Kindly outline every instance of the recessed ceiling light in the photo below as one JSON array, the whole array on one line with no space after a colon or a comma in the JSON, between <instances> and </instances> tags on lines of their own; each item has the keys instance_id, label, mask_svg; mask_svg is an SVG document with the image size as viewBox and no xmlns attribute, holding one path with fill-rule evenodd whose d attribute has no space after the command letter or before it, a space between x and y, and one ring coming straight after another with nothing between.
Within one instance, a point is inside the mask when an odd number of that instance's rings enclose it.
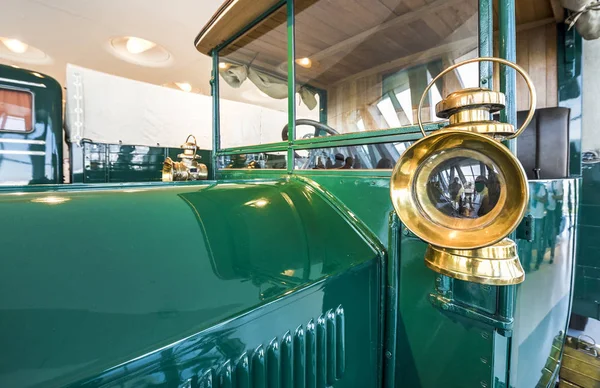
<instances>
[{"instance_id":1,"label":"recessed ceiling light","mask_svg":"<svg viewBox=\"0 0 600 388\"><path fill-rule=\"evenodd\" d=\"M0 58L13 62L18 62L34 64L47 64L52 63L51 58L44 52L36 48L17 39L4 37L0 37L1 44L0 45Z\"/></svg>"},{"instance_id":2,"label":"recessed ceiling light","mask_svg":"<svg viewBox=\"0 0 600 388\"><path fill-rule=\"evenodd\" d=\"M230 63L220 62L219 65L219 69L224 70L225 70L229 69L231 65Z\"/></svg>"},{"instance_id":3,"label":"recessed ceiling light","mask_svg":"<svg viewBox=\"0 0 600 388\"><path fill-rule=\"evenodd\" d=\"M312 66L312 62L310 58L304 57L305 58L296 59L295 62L300 66L306 68L311 68Z\"/></svg>"},{"instance_id":4,"label":"recessed ceiling light","mask_svg":"<svg viewBox=\"0 0 600 388\"><path fill-rule=\"evenodd\" d=\"M6 38L2 38L2 41L5 46L11 51L18 54L22 54L22 53L26 52L29 46L21 41L16 39Z\"/></svg>"},{"instance_id":5,"label":"recessed ceiling light","mask_svg":"<svg viewBox=\"0 0 600 388\"><path fill-rule=\"evenodd\" d=\"M126 49L132 54L139 54L144 52L156 46L156 43L141 38L133 37L128 37L126 45Z\"/></svg>"},{"instance_id":6,"label":"recessed ceiling light","mask_svg":"<svg viewBox=\"0 0 600 388\"><path fill-rule=\"evenodd\" d=\"M110 40L107 47L114 55L123 60L138 65L152 67L164 67L169 65L173 62L173 58L169 51L158 44L144 39L133 37L117 37Z\"/></svg>"},{"instance_id":7,"label":"recessed ceiling light","mask_svg":"<svg viewBox=\"0 0 600 388\"><path fill-rule=\"evenodd\" d=\"M182 90L186 92L191 92L192 88L192 86L188 83L182 83L176 82L175 84Z\"/></svg>"}]
</instances>

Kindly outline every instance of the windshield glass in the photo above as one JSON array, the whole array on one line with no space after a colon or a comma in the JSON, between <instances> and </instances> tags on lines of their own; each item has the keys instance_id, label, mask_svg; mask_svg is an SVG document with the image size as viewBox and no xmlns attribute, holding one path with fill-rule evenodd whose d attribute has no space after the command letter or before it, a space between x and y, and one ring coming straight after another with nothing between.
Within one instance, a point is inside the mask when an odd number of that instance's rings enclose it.
<instances>
[{"instance_id":1,"label":"windshield glass","mask_svg":"<svg viewBox=\"0 0 600 388\"><path fill-rule=\"evenodd\" d=\"M219 84L221 148L226 148L278 142L283 141L282 132L288 123L288 87L286 9L281 7L219 52ZM298 92L300 104L297 108L303 116L318 119L318 97L315 92L303 88Z\"/></svg>"},{"instance_id":2,"label":"windshield glass","mask_svg":"<svg viewBox=\"0 0 600 388\"><path fill-rule=\"evenodd\" d=\"M478 40L478 0L415 0L408 2L404 0L295 0L296 139L416 125L418 102L427 84L445 68L459 61L477 56ZM220 51L219 56L220 92L221 148L287 141L288 105L288 60L286 9L281 7ZM449 93L461 88L479 86L478 65L472 64L448 75L433 86L424 104L423 117L425 122L440 121L435 115L435 104Z\"/></svg>"},{"instance_id":3,"label":"windshield glass","mask_svg":"<svg viewBox=\"0 0 600 388\"><path fill-rule=\"evenodd\" d=\"M477 56L478 0L427 1L423 0L363 0L359 1L337 0L296 0L296 82L299 87L308 85L325 91L327 96L326 113L320 118L338 133L343 133L392 128L416 124L418 103L427 84L444 69L459 60ZM478 65L474 64L447 76L432 87L423 107L423 118L426 122L439 121L435 114L435 105L445 95L459 88L479 86ZM297 138L305 136L304 131L297 131ZM303 118L299 112L296 117Z\"/></svg>"}]
</instances>

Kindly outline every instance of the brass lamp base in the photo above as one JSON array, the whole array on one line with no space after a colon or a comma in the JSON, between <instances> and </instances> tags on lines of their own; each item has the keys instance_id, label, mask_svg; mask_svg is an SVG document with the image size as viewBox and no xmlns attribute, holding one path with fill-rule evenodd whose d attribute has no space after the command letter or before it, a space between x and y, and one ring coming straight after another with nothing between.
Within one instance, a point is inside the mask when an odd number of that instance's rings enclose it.
<instances>
[{"instance_id":1,"label":"brass lamp base","mask_svg":"<svg viewBox=\"0 0 600 388\"><path fill-rule=\"evenodd\" d=\"M469 250L441 248L432 245L428 246L425 256L425 263L430 269L447 276L466 281L483 284L494 285L512 285L524 282L525 274L518 257L516 243L506 237L504 240L490 246Z\"/></svg>"}]
</instances>

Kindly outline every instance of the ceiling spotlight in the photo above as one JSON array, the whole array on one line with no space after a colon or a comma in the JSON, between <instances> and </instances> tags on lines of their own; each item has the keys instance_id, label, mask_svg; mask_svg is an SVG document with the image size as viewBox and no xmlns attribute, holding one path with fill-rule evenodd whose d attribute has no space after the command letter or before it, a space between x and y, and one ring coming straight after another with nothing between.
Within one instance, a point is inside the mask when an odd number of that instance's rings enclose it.
<instances>
[{"instance_id":1,"label":"ceiling spotlight","mask_svg":"<svg viewBox=\"0 0 600 388\"><path fill-rule=\"evenodd\" d=\"M306 68L311 68L312 66L312 62L310 58L304 57L305 58L296 59L295 63L296 62L299 66Z\"/></svg>"},{"instance_id":2,"label":"ceiling spotlight","mask_svg":"<svg viewBox=\"0 0 600 388\"><path fill-rule=\"evenodd\" d=\"M180 83L176 82L175 84L182 90L186 92L191 92L192 88L192 86L188 83Z\"/></svg>"},{"instance_id":3,"label":"ceiling spotlight","mask_svg":"<svg viewBox=\"0 0 600 388\"><path fill-rule=\"evenodd\" d=\"M126 47L127 51L132 54L140 54L156 46L156 43L143 39L135 37L129 37L127 40Z\"/></svg>"},{"instance_id":4,"label":"ceiling spotlight","mask_svg":"<svg viewBox=\"0 0 600 388\"><path fill-rule=\"evenodd\" d=\"M29 46L26 44L17 39L3 38L2 41L5 46L11 51L18 54L22 54L26 52Z\"/></svg>"},{"instance_id":5,"label":"ceiling spotlight","mask_svg":"<svg viewBox=\"0 0 600 388\"><path fill-rule=\"evenodd\" d=\"M231 65L230 63L220 62L219 65L219 69L224 70L225 70L229 69Z\"/></svg>"}]
</instances>

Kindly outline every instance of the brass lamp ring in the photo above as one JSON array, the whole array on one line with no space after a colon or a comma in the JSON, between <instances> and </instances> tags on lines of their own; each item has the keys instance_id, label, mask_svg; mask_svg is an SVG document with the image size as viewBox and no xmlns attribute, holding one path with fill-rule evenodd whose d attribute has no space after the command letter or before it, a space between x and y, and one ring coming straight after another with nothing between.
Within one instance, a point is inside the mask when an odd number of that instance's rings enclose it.
<instances>
[{"instance_id":1,"label":"brass lamp ring","mask_svg":"<svg viewBox=\"0 0 600 388\"><path fill-rule=\"evenodd\" d=\"M510 67L517 71L522 76L526 83L529 90L530 95L529 112L521 127L513 134L506 137L505 139L510 139L518 137L525 129L534 117L537 100L537 98L533 82L524 69L518 65L505 59L493 57L479 57L460 62L445 69L439 74L428 84L421 97L417 112L417 118L419 127L424 137L428 136L427 135L422 122L422 107L430 89L443 76L461 66L472 63L485 62L493 62L505 65Z\"/></svg>"}]
</instances>

